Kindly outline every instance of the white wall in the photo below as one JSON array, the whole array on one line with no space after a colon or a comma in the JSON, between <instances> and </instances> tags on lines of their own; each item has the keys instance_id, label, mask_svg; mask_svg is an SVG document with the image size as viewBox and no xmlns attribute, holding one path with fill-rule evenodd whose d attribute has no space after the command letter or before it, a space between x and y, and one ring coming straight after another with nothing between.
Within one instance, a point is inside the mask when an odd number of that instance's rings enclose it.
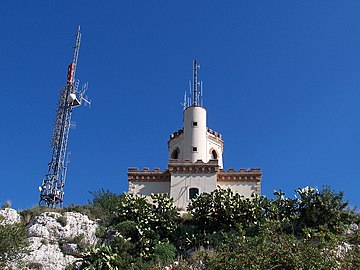
<instances>
[{"instance_id":1,"label":"white wall","mask_svg":"<svg viewBox=\"0 0 360 270\"><path fill-rule=\"evenodd\" d=\"M151 193L165 193L169 194L170 192L170 183L168 182L139 182L141 181L137 182L133 181L135 182L129 182L129 191L127 192L137 195L151 195Z\"/></svg>"},{"instance_id":2,"label":"white wall","mask_svg":"<svg viewBox=\"0 0 360 270\"><path fill-rule=\"evenodd\" d=\"M218 182L217 185L224 189L230 188L233 192L236 192L246 197L251 197L252 192L253 193L257 193L257 189L258 185L257 182Z\"/></svg>"},{"instance_id":3,"label":"white wall","mask_svg":"<svg viewBox=\"0 0 360 270\"><path fill-rule=\"evenodd\" d=\"M204 193L204 192L209 193L213 191L217 188L216 183L217 178L215 173L213 174L172 174L171 179L170 196L174 198L174 202L176 207L180 209L184 209L185 210L190 201L189 194L189 188L199 188L199 194Z\"/></svg>"}]
</instances>

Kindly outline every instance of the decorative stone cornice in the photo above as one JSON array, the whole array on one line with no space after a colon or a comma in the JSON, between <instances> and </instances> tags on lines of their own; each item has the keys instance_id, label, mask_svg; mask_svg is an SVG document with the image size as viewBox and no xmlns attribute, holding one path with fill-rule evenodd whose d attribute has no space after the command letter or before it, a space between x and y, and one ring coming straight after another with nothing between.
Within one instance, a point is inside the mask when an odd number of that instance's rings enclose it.
<instances>
[{"instance_id":1,"label":"decorative stone cornice","mask_svg":"<svg viewBox=\"0 0 360 270\"><path fill-rule=\"evenodd\" d=\"M197 160L194 164L190 161L186 160L184 162L180 162L177 160L169 160L168 167L170 174L214 174L218 173L219 169L218 161L216 160L211 160L207 163L205 163L201 160Z\"/></svg>"},{"instance_id":2,"label":"decorative stone cornice","mask_svg":"<svg viewBox=\"0 0 360 270\"><path fill-rule=\"evenodd\" d=\"M262 177L262 173L261 169L257 168L249 169L250 170L242 169L238 170L240 171L236 171L232 168L227 171L222 170L221 168L219 172L217 175L217 181L220 182L259 182L260 184Z\"/></svg>"},{"instance_id":3,"label":"decorative stone cornice","mask_svg":"<svg viewBox=\"0 0 360 270\"><path fill-rule=\"evenodd\" d=\"M171 178L170 174L168 170L162 172L159 168L155 168L152 172L149 168L145 168L141 171L137 168L129 168L128 171L128 181L131 182L170 182Z\"/></svg>"}]
</instances>

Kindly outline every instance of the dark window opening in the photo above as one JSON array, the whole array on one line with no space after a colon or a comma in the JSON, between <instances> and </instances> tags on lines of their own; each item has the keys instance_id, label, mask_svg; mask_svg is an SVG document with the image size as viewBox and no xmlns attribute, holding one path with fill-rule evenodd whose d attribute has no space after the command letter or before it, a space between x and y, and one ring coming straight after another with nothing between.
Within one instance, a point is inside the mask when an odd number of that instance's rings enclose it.
<instances>
[{"instance_id":1,"label":"dark window opening","mask_svg":"<svg viewBox=\"0 0 360 270\"><path fill-rule=\"evenodd\" d=\"M177 148L174 150L173 151L171 155L171 159L178 159L179 158L179 154L180 150Z\"/></svg>"},{"instance_id":2,"label":"dark window opening","mask_svg":"<svg viewBox=\"0 0 360 270\"><path fill-rule=\"evenodd\" d=\"M218 157L217 153L214 149L211 153L211 157L213 157L210 159L216 160Z\"/></svg>"},{"instance_id":3,"label":"dark window opening","mask_svg":"<svg viewBox=\"0 0 360 270\"><path fill-rule=\"evenodd\" d=\"M199 189L197 188L190 188L189 191L189 199L192 199L196 197L199 193Z\"/></svg>"},{"instance_id":4,"label":"dark window opening","mask_svg":"<svg viewBox=\"0 0 360 270\"><path fill-rule=\"evenodd\" d=\"M192 125L193 127L197 127L198 125L198 123L194 121L193 120Z\"/></svg>"},{"instance_id":5,"label":"dark window opening","mask_svg":"<svg viewBox=\"0 0 360 270\"><path fill-rule=\"evenodd\" d=\"M193 152L197 152L197 147L193 147Z\"/></svg>"}]
</instances>

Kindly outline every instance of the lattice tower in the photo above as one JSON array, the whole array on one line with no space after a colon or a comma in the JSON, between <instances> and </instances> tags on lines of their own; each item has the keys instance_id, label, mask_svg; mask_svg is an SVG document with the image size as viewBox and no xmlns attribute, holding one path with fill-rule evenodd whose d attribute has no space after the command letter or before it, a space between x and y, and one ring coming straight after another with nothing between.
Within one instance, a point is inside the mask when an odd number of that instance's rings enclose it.
<instances>
[{"instance_id":1,"label":"lattice tower","mask_svg":"<svg viewBox=\"0 0 360 270\"><path fill-rule=\"evenodd\" d=\"M58 206L62 207L63 203L64 189L68 162L66 161L67 145L71 119L71 116L73 108L81 105L83 101L88 104L91 103L83 97L87 88L87 82L79 91L78 87L80 81L75 79L75 75L80 47L81 38L80 25L76 35L76 40L74 49L74 53L72 61L68 66L67 81L67 85L60 90L57 110L52 138L52 157L49 165L48 171L39 188L40 194L40 200L39 205L42 206L54 207Z\"/></svg>"}]
</instances>

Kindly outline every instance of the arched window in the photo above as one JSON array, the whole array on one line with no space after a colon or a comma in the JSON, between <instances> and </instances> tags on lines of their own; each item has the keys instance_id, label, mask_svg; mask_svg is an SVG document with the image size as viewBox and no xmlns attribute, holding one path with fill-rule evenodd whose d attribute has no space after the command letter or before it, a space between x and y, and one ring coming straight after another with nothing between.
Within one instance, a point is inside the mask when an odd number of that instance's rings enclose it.
<instances>
[{"instance_id":1,"label":"arched window","mask_svg":"<svg viewBox=\"0 0 360 270\"><path fill-rule=\"evenodd\" d=\"M215 160L218 159L218 156L216 151L214 150L212 150L211 155L211 159Z\"/></svg>"},{"instance_id":2,"label":"arched window","mask_svg":"<svg viewBox=\"0 0 360 270\"><path fill-rule=\"evenodd\" d=\"M173 150L171 154L171 159L178 159L179 158L179 154L180 152L179 148L177 148Z\"/></svg>"},{"instance_id":3,"label":"arched window","mask_svg":"<svg viewBox=\"0 0 360 270\"><path fill-rule=\"evenodd\" d=\"M189 199L192 199L196 197L199 193L199 189L197 188L190 188L189 191Z\"/></svg>"}]
</instances>

